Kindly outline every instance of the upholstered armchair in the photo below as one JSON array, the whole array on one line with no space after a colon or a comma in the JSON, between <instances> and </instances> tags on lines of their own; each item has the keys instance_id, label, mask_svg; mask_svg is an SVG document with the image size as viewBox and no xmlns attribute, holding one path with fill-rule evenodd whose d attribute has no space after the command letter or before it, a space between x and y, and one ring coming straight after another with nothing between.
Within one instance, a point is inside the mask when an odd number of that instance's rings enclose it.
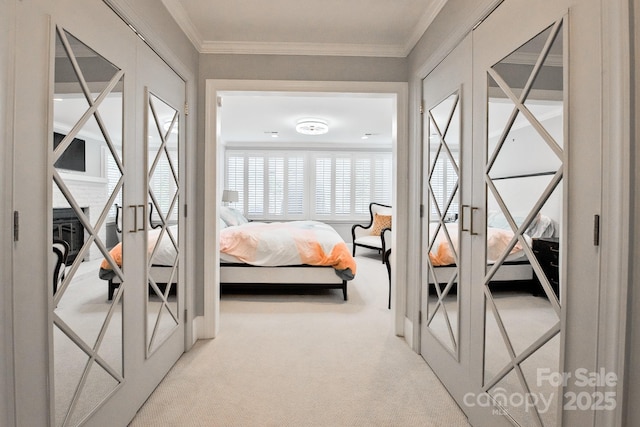
<instances>
[{"instance_id":1,"label":"upholstered armchair","mask_svg":"<svg viewBox=\"0 0 640 427\"><path fill-rule=\"evenodd\" d=\"M382 255L382 260L384 263L384 255L386 246L390 243L391 224L392 214L392 210L391 206L381 204L373 202L369 205L370 217L370 221L368 225L360 224L356 224L352 226L353 257L355 255L357 246L378 250Z\"/></svg>"}]
</instances>

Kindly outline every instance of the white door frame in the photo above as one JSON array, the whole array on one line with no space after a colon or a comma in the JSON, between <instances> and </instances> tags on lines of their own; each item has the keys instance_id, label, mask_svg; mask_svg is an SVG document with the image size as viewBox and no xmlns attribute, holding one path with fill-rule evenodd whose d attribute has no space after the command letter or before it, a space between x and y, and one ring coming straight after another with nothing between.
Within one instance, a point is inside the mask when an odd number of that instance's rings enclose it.
<instances>
[{"instance_id":1,"label":"white door frame","mask_svg":"<svg viewBox=\"0 0 640 427\"><path fill-rule=\"evenodd\" d=\"M408 181L408 152L408 84L403 82L290 81L248 80L211 80L206 80L205 95L205 110L204 223L203 236L209 236L204 239L204 258L203 273L204 317L198 334L199 338L215 338L220 328L219 283L219 231L217 225L219 201L222 196L224 163L222 148L219 139L219 117L217 113L217 96L225 91L288 92L374 93L395 95L395 119L393 125L393 182L394 188L393 213L397 224L394 228L392 256L398 259L406 259L408 230L406 209L398 209L398 206L408 206L409 197L406 185L396 185ZM404 333L404 324L406 301L406 269L418 267L395 263L398 267L392 270L392 279L394 294L392 307L395 333L401 337Z\"/></svg>"},{"instance_id":2,"label":"white door frame","mask_svg":"<svg viewBox=\"0 0 640 427\"><path fill-rule=\"evenodd\" d=\"M634 190L633 183L634 179L632 166L635 159L632 155L634 116L632 112L632 100L635 95L631 88L634 63L630 59L631 41L634 36L630 23L631 0L603 0L602 12L602 67L603 71L602 88L603 93L602 142L602 184L601 259L600 282L614 286L600 286L600 301L597 358L598 364L608 372L618 372L618 381L614 386L602 387L597 391L615 393L618 406L612 411L598 411L595 416L596 426L633 425L637 418L630 417L625 420L627 410L634 411L633 402L629 403L628 398L637 388L637 369L626 355L634 354L633 341L629 333L632 328L633 313L635 307L629 302L629 294L633 281L629 256L637 246L637 226L635 237L630 232L634 214L631 203Z\"/></svg>"}]
</instances>

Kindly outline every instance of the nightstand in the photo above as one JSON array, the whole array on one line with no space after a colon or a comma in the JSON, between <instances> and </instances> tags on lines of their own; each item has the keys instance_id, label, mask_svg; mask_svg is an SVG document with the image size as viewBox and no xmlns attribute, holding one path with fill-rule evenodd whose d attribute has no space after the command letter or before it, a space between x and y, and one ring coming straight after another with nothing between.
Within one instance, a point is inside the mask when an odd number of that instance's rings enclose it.
<instances>
[{"instance_id":1,"label":"nightstand","mask_svg":"<svg viewBox=\"0 0 640 427\"><path fill-rule=\"evenodd\" d=\"M533 240L532 249L544 273L548 279L557 297L559 296L559 242L558 238L534 238ZM541 286L538 280L536 275L536 280L539 286Z\"/></svg>"}]
</instances>

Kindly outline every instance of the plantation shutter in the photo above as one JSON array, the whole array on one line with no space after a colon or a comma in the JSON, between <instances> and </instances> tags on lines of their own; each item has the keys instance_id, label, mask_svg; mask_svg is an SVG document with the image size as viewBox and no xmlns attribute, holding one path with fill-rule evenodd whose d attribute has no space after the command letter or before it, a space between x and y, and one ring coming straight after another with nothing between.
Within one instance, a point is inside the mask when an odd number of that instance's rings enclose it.
<instances>
[{"instance_id":1,"label":"plantation shutter","mask_svg":"<svg viewBox=\"0 0 640 427\"><path fill-rule=\"evenodd\" d=\"M332 160L329 156L324 158L315 158L315 215L330 215L332 211Z\"/></svg>"},{"instance_id":2,"label":"plantation shutter","mask_svg":"<svg viewBox=\"0 0 640 427\"><path fill-rule=\"evenodd\" d=\"M250 156L248 159L247 182L247 215L259 216L264 215L264 183L265 179L264 168L264 157Z\"/></svg>"},{"instance_id":3,"label":"plantation shutter","mask_svg":"<svg viewBox=\"0 0 640 427\"><path fill-rule=\"evenodd\" d=\"M244 206L245 194L244 190L245 182L245 160L244 156L229 155L227 159L226 178L226 182L225 189L236 191L238 192L238 202L229 203L229 206L237 209L244 214L245 212Z\"/></svg>"},{"instance_id":4,"label":"plantation shutter","mask_svg":"<svg viewBox=\"0 0 640 427\"><path fill-rule=\"evenodd\" d=\"M314 151L302 152L286 152L282 150L273 150L261 152L252 151L226 150L225 189L238 191L239 202L230 204L250 218L284 220L295 219L344 220L362 219L368 215L371 201L390 205L392 197L392 161L390 153L350 152L331 153Z\"/></svg>"},{"instance_id":5,"label":"plantation shutter","mask_svg":"<svg viewBox=\"0 0 640 427\"><path fill-rule=\"evenodd\" d=\"M355 160L354 173L355 182L354 185L354 213L357 215L369 215L369 205L372 200L372 159L368 158L358 158Z\"/></svg>"},{"instance_id":6,"label":"plantation shutter","mask_svg":"<svg viewBox=\"0 0 640 427\"><path fill-rule=\"evenodd\" d=\"M288 214L295 217L298 216L302 217L305 213L305 171L304 167L305 163L305 158L302 156L293 157L288 159L288 173L286 181L287 185L287 193L288 197L287 202L288 206L287 210Z\"/></svg>"},{"instance_id":7,"label":"plantation shutter","mask_svg":"<svg viewBox=\"0 0 640 427\"><path fill-rule=\"evenodd\" d=\"M338 216L351 215L351 158L347 157L343 158L335 158L335 197L334 195L335 205L334 214Z\"/></svg>"},{"instance_id":8,"label":"plantation shutter","mask_svg":"<svg viewBox=\"0 0 640 427\"><path fill-rule=\"evenodd\" d=\"M374 188L373 201L382 204L391 205L392 199L392 160L390 155L384 156L377 155L374 159L373 176L374 174L373 184Z\"/></svg>"},{"instance_id":9,"label":"plantation shutter","mask_svg":"<svg viewBox=\"0 0 640 427\"><path fill-rule=\"evenodd\" d=\"M268 206L268 212L270 216L283 216L285 212L283 211L284 203L284 187L285 171L284 167L285 159L282 157L268 157L268 171L267 194L268 198L266 202Z\"/></svg>"}]
</instances>

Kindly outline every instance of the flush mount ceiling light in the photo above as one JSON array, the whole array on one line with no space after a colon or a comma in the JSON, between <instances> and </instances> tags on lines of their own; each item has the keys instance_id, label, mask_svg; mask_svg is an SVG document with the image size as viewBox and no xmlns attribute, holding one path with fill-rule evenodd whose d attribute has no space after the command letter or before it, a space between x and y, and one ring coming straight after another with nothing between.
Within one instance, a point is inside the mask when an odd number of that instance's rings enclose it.
<instances>
[{"instance_id":1,"label":"flush mount ceiling light","mask_svg":"<svg viewBox=\"0 0 640 427\"><path fill-rule=\"evenodd\" d=\"M297 122L296 127L296 131L301 134L308 135L321 135L327 133L329 128L327 122L323 120L317 119L302 119Z\"/></svg>"}]
</instances>

